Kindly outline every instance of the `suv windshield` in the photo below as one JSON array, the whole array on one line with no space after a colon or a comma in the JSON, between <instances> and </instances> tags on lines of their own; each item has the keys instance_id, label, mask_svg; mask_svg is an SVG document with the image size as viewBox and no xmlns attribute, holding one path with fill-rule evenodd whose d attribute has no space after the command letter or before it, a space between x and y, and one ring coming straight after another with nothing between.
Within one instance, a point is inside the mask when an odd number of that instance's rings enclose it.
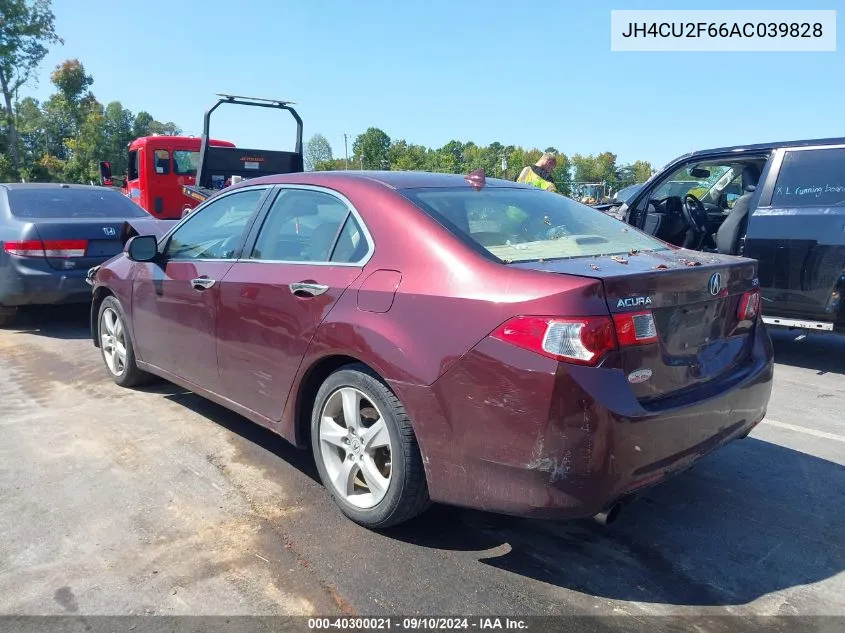
<instances>
[{"instance_id":1,"label":"suv windshield","mask_svg":"<svg viewBox=\"0 0 845 633\"><path fill-rule=\"evenodd\" d=\"M468 188L406 189L400 192L416 205L462 239L468 239L504 262L510 262L593 256L626 253L632 250L667 250L667 246L662 242L636 230L602 212L577 202L565 196L534 189L508 188L489 188L479 191Z\"/></svg>"},{"instance_id":2,"label":"suv windshield","mask_svg":"<svg viewBox=\"0 0 845 633\"><path fill-rule=\"evenodd\" d=\"M683 197L688 194L692 194L702 201L712 202L713 193L720 193L734 177L738 173L742 171L742 166L726 164L700 164L681 168L673 173L668 180L658 186L656 190L651 194L651 198L660 200L671 197Z\"/></svg>"},{"instance_id":3,"label":"suv windshield","mask_svg":"<svg viewBox=\"0 0 845 633\"><path fill-rule=\"evenodd\" d=\"M118 218L141 217L148 215L144 210L121 193L101 188L84 189L80 188L46 187L42 188L31 188L11 189L7 191L9 205L12 215L17 217L38 218Z\"/></svg>"}]
</instances>

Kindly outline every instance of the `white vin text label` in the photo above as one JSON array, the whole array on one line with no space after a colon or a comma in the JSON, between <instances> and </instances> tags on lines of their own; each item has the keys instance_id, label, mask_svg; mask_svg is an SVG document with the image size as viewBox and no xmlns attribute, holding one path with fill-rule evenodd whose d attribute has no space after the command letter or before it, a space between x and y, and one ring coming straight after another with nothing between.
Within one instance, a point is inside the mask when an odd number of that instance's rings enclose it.
<instances>
[{"instance_id":1,"label":"white vin text label","mask_svg":"<svg viewBox=\"0 0 845 633\"><path fill-rule=\"evenodd\" d=\"M836 10L611 10L611 51L678 51L795 52L836 52Z\"/></svg>"}]
</instances>

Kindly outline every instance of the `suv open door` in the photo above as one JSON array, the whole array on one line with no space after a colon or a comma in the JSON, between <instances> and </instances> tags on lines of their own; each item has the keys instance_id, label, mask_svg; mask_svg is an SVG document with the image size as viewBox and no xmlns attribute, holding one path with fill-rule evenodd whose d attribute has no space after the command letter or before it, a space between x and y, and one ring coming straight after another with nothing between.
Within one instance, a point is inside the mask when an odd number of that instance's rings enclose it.
<instances>
[{"instance_id":1,"label":"suv open door","mask_svg":"<svg viewBox=\"0 0 845 633\"><path fill-rule=\"evenodd\" d=\"M845 149L845 137L771 143L702 150L679 157L645 183L642 189L620 207L625 222L674 245L704 251L698 259L707 261L708 252L757 259L763 320L767 325L806 331L845 333Z\"/></svg>"},{"instance_id":2,"label":"suv open door","mask_svg":"<svg viewBox=\"0 0 845 633\"><path fill-rule=\"evenodd\" d=\"M304 168L303 145L303 122L293 106L293 102L222 94L218 94L219 100L205 113L197 172L196 185L183 185L183 193L190 198L201 202L238 179L245 179L274 174L303 172ZM210 119L213 112L222 104L231 104L256 107L272 108L288 111L297 123L296 142L294 151L248 149L237 147L220 147L209 144L210 134Z\"/></svg>"}]
</instances>

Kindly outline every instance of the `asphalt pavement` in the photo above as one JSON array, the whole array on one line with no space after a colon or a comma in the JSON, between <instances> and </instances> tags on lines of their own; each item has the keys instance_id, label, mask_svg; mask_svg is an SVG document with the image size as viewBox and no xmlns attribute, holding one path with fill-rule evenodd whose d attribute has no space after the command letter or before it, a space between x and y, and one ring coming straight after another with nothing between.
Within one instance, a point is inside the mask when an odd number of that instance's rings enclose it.
<instances>
[{"instance_id":1,"label":"asphalt pavement","mask_svg":"<svg viewBox=\"0 0 845 633\"><path fill-rule=\"evenodd\" d=\"M242 615L315 614L630 615L845 615L845 340L819 336L797 341L788 333L774 332L777 364L775 386L767 418L749 438L730 444L685 473L647 492L606 528L590 522L539 522L437 506L414 523L382 533L366 531L341 516L320 485L310 455L233 413L166 383L134 392L112 384L88 335L86 309L27 310L19 326L0 333L0 615Z\"/></svg>"}]
</instances>

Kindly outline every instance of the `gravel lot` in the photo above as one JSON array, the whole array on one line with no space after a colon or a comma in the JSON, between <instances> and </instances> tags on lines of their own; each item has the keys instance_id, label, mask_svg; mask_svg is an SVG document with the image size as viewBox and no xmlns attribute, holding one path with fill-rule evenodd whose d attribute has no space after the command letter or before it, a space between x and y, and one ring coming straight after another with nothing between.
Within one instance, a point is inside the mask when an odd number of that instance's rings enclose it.
<instances>
[{"instance_id":1,"label":"gravel lot","mask_svg":"<svg viewBox=\"0 0 845 633\"><path fill-rule=\"evenodd\" d=\"M786 333L773 333L778 363L769 416L748 439L736 442L641 498L606 529L590 522L544 523L437 506L418 521L381 535L363 530L341 516L318 483L310 456L243 418L166 383L144 391L124 391L110 382L88 337L86 309L27 311L19 327L0 331L0 585L0 614L34 615L441 614L628 614L638 616L673 614L845 615L845 340L819 337L796 341Z\"/></svg>"}]
</instances>

